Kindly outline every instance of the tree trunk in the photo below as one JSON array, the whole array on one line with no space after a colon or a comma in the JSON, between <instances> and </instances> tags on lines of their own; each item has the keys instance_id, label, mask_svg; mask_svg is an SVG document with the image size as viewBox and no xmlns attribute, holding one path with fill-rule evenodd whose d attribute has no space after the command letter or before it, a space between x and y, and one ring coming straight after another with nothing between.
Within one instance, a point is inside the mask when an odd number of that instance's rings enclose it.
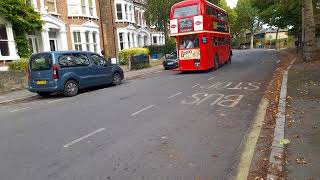
<instances>
[{"instance_id":1,"label":"tree trunk","mask_svg":"<svg viewBox=\"0 0 320 180\"><path fill-rule=\"evenodd\" d=\"M100 9L101 25L100 23L101 27L103 36L102 37L102 42L101 42L103 46L104 56L106 58L111 58L116 57L116 41L115 37L116 37L114 26L114 22L113 19L115 16L113 12L112 3L112 1L110 0L102 0L104 1L99 1Z\"/></svg>"},{"instance_id":2,"label":"tree trunk","mask_svg":"<svg viewBox=\"0 0 320 180\"><path fill-rule=\"evenodd\" d=\"M280 42L278 43L279 27L278 26L276 33L276 49L280 49ZM279 44L279 48L278 46Z\"/></svg>"},{"instance_id":3,"label":"tree trunk","mask_svg":"<svg viewBox=\"0 0 320 180\"><path fill-rule=\"evenodd\" d=\"M316 38L315 31L315 26L313 10L313 5L312 0L304 0L304 5L303 3L304 9L304 21L305 35L304 50L304 54L303 56L306 61L310 61L313 59L315 51L316 41L315 43Z\"/></svg>"},{"instance_id":4,"label":"tree trunk","mask_svg":"<svg viewBox=\"0 0 320 180\"><path fill-rule=\"evenodd\" d=\"M250 43L250 49L253 49L254 45L253 43L254 41L254 32L252 31L250 35L251 36Z\"/></svg>"}]
</instances>

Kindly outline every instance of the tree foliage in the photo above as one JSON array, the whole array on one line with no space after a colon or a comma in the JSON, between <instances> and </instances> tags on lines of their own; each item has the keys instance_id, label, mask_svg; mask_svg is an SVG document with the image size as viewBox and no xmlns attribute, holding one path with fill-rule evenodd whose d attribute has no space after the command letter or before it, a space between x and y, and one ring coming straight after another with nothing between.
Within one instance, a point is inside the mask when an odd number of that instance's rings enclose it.
<instances>
[{"instance_id":1,"label":"tree foliage","mask_svg":"<svg viewBox=\"0 0 320 180\"><path fill-rule=\"evenodd\" d=\"M146 19L149 25L153 25L159 30L165 33L166 38L167 37L168 27L167 27L169 23L169 17L171 6L176 3L180 1L178 0L146 0L146 9L145 16L146 14Z\"/></svg>"},{"instance_id":2,"label":"tree foliage","mask_svg":"<svg viewBox=\"0 0 320 180\"><path fill-rule=\"evenodd\" d=\"M253 48L253 41L254 33L260 29L261 29L262 22L261 21L258 16L258 9L252 5L252 0L239 0L238 2L235 10L237 14L236 26L237 26L239 31L243 32L244 31L249 31L251 35L250 47Z\"/></svg>"},{"instance_id":3,"label":"tree foliage","mask_svg":"<svg viewBox=\"0 0 320 180\"><path fill-rule=\"evenodd\" d=\"M40 30L42 27L42 22L40 19L40 14L34 11L33 7L26 5L26 4L25 0L1 0L0 3L0 13L2 17L3 17L12 24L13 30L15 34L16 44L17 42L18 54L22 57L27 57L31 54L26 37L26 33L36 30Z\"/></svg>"},{"instance_id":4,"label":"tree foliage","mask_svg":"<svg viewBox=\"0 0 320 180\"><path fill-rule=\"evenodd\" d=\"M271 0L267 1L263 0L253 0L253 6L258 9L258 15L259 17L262 21L270 26L274 26L279 28L283 28L292 27L292 31L296 33L301 31L301 0L288 0L284 1L280 0Z\"/></svg>"}]
</instances>

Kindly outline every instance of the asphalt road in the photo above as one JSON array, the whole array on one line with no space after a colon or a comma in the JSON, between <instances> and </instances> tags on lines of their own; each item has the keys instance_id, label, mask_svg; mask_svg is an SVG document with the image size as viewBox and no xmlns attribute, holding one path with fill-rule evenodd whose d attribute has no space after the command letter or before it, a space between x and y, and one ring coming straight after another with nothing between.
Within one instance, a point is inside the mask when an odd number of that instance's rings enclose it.
<instances>
[{"instance_id":1,"label":"asphalt road","mask_svg":"<svg viewBox=\"0 0 320 180\"><path fill-rule=\"evenodd\" d=\"M244 50L234 52L233 64L222 67L216 71L182 74L170 71L164 71L138 79L127 81L120 86L101 89L85 92L73 98L56 97L18 104L0 107L0 180L7 180L118 180L181 179L189 180L197 178L230 179L234 177L241 150L243 140L251 124L259 103L271 79L277 60L276 51L260 50Z\"/></svg>"}]
</instances>

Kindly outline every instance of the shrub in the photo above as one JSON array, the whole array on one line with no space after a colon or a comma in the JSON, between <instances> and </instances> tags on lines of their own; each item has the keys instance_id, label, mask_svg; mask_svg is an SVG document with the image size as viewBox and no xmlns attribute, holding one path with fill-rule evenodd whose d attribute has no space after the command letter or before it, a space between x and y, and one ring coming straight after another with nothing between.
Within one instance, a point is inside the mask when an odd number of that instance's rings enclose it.
<instances>
[{"instance_id":1,"label":"shrub","mask_svg":"<svg viewBox=\"0 0 320 180\"><path fill-rule=\"evenodd\" d=\"M129 61L130 57L130 56L134 55L138 55L140 54L147 55L147 57L150 53L149 49L145 48L131 48L129 49L125 49L119 52L119 61L120 65L127 65Z\"/></svg>"},{"instance_id":2,"label":"shrub","mask_svg":"<svg viewBox=\"0 0 320 180\"><path fill-rule=\"evenodd\" d=\"M167 54L171 53L171 52L176 50L176 43L174 39L173 38L169 38L171 39L168 39L165 45L161 46L148 46L147 48L150 50L150 54Z\"/></svg>"},{"instance_id":3,"label":"shrub","mask_svg":"<svg viewBox=\"0 0 320 180\"><path fill-rule=\"evenodd\" d=\"M28 64L29 60L24 58L21 58L23 59L13 61L9 63L9 70L12 71L18 71L27 72L28 68Z\"/></svg>"}]
</instances>

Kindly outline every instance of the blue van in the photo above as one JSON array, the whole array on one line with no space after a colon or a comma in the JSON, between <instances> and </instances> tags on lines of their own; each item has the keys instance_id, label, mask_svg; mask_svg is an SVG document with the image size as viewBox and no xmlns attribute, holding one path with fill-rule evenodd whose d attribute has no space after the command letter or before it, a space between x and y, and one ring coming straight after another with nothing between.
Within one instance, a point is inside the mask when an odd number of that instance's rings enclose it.
<instances>
[{"instance_id":1,"label":"blue van","mask_svg":"<svg viewBox=\"0 0 320 180\"><path fill-rule=\"evenodd\" d=\"M78 94L79 89L95 86L111 84L114 85L119 85L124 77L123 70L117 65L112 64L96 53L80 51L56 51L52 52L45 52L32 55L29 61L29 78L28 87L29 91L37 93L41 96L47 96L54 92L61 92L68 97L74 96Z\"/></svg>"}]
</instances>

